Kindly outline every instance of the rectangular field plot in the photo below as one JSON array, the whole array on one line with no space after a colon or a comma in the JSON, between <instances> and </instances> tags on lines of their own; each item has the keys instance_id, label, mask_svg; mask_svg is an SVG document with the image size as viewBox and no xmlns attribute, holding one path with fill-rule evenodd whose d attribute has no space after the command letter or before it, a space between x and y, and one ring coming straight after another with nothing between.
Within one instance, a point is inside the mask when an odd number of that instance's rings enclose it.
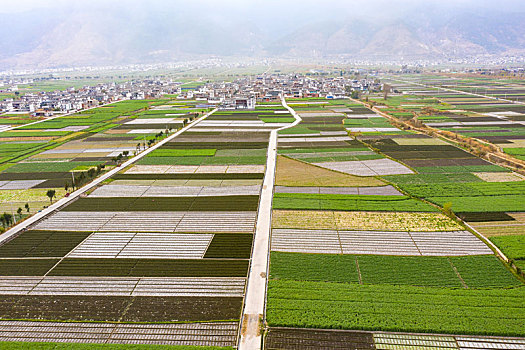
<instances>
[{"instance_id":1,"label":"rectangular field plot","mask_svg":"<svg viewBox=\"0 0 525 350\"><path fill-rule=\"evenodd\" d=\"M41 276L45 275L48 271L60 261L59 259L44 259L40 258L28 259L15 259L12 258L8 259L0 259L0 276Z\"/></svg>"},{"instance_id":2,"label":"rectangular field plot","mask_svg":"<svg viewBox=\"0 0 525 350\"><path fill-rule=\"evenodd\" d=\"M163 297L141 296L130 297L124 296L97 296L59 295L6 295L0 302L0 319L31 319L68 321L72 319L80 321L163 322L232 320L238 320L242 302L242 297L189 297L173 296Z\"/></svg>"},{"instance_id":3,"label":"rectangular field plot","mask_svg":"<svg viewBox=\"0 0 525 350\"><path fill-rule=\"evenodd\" d=\"M354 161L332 162L312 163L315 165L325 168L342 172L348 174L362 176L393 175L406 174L413 174L414 172L405 166L390 159L375 159L373 160Z\"/></svg>"},{"instance_id":4,"label":"rectangular field plot","mask_svg":"<svg viewBox=\"0 0 525 350\"><path fill-rule=\"evenodd\" d=\"M104 258L66 258L59 263L49 274L49 276L83 276L136 277L246 277L249 263L248 260L232 259L147 259L125 258L118 259Z\"/></svg>"},{"instance_id":5,"label":"rectangular field plot","mask_svg":"<svg viewBox=\"0 0 525 350\"><path fill-rule=\"evenodd\" d=\"M411 256L355 255L315 254L271 252L271 279L287 279L301 281L320 281L345 283L407 285L426 287L432 286L439 287L464 288L487 288L516 287L521 286L521 282L512 275L495 256L474 256L450 258L445 257ZM479 266L476 271L475 265Z\"/></svg>"},{"instance_id":6,"label":"rectangular field plot","mask_svg":"<svg viewBox=\"0 0 525 350\"><path fill-rule=\"evenodd\" d=\"M184 234L162 233L124 233L120 232L116 233L99 232L93 234L73 250L67 257L74 258L99 257L104 258L162 258L171 259L202 258L214 235L206 234Z\"/></svg>"},{"instance_id":7,"label":"rectangular field plot","mask_svg":"<svg viewBox=\"0 0 525 350\"><path fill-rule=\"evenodd\" d=\"M436 208L424 202L405 196L356 195L326 194L296 193L275 193L274 196L273 208L278 209L320 210L379 211L399 211L430 212L437 211Z\"/></svg>"},{"instance_id":8,"label":"rectangular field plot","mask_svg":"<svg viewBox=\"0 0 525 350\"><path fill-rule=\"evenodd\" d=\"M0 190L12 190L25 189L29 189L42 183L46 181L47 180L13 180L11 181L2 181L2 183L0 187Z\"/></svg>"},{"instance_id":9,"label":"rectangular field plot","mask_svg":"<svg viewBox=\"0 0 525 350\"><path fill-rule=\"evenodd\" d=\"M429 231L453 231L465 229L463 227L446 216L440 213L378 212L350 211L321 211L299 210L273 210L272 223L272 228L286 228L309 229L313 227L320 229L355 230L384 231L420 231L424 232Z\"/></svg>"},{"instance_id":10,"label":"rectangular field plot","mask_svg":"<svg viewBox=\"0 0 525 350\"><path fill-rule=\"evenodd\" d=\"M226 187L206 186L157 186L123 185L108 184L98 188L89 195L89 197L142 197L186 197L209 196L247 195L258 195L260 191L260 186L255 185L249 186L230 186Z\"/></svg>"},{"instance_id":11,"label":"rectangular field plot","mask_svg":"<svg viewBox=\"0 0 525 350\"><path fill-rule=\"evenodd\" d=\"M87 212L61 211L52 215L36 225L36 229L45 230L70 231L83 230L113 232L117 231L130 232L194 232L201 233L228 232L253 233L256 217L256 211L218 212L150 212L146 211L138 212Z\"/></svg>"},{"instance_id":12,"label":"rectangular field plot","mask_svg":"<svg viewBox=\"0 0 525 350\"><path fill-rule=\"evenodd\" d=\"M335 283L280 280L269 280L267 318L270 327L330 328L385 331L451 334L498 334L504 336L524 336L525 311L520 303L525 294L525 288L482 290L470 289L426 288L407 286L372 285L360 285L353 283Z\"/></svg>"},{"instance_id":13,"label":"rectangular field plot","mask_svg":"<svg viewBox=\"0 0 525 350\"><path fill-rule=\"evenodd\" d=\"M219 296L226 297L242 297L244 293L245 278L232 277L224 278L128 278L92 277L5 277L0 279L0 294L9 295L77 295L124 296L184 296L215 297Z\"/></svg>"},{"instance_id":14,"label":"rectangular field plot","mask_svg":"<svg viewBox=\"0 0 525 350\"><path fill-rule=\"evenodd\" d=\"M20 234L15 238L4 244L0 245L0 257L64 257L69 251L75 247L91 234L88 232L47 231L46 231L30 230Z\"/></svg>"},{"instance_id":15,"label":"rectangular field plot","mask_svg":"<svg viewBox=\"0 0 525 350\"><path fill-rule=\"evenodd\" d=\"M265 350L289 350L312 349L338 349L371 350L376 349L374 346L374 339L371 333L354 331L302 329L294 328L271 327L269 330L265 340L266 346Z\"/></svg>"},{"instance_id":16,"label":"rectangular field plot","mask_svg":"<svg viewBox=\"0 0 525 350\"><path fill-rule=\"evenodd\" d=\"M312 253L319 253L342 254L338 233L334 230L311 230L273 229L271 236L271 251L289 252Z\"/></svg>"},{"instance_id":17,"label":"rectangular field plot","mask_svg":"<svg viewBox=\"0 0 525 350\"><path fill-rule=\"evenodd\" d=\"M205 173L215 173L219 174L230 173L238 174L247 173L264 173L265 169L265 165L201 165L143 165L139 164L133 166L124 173L127 174L182 174Z\"/></svg>"},{"instance_id":18,"label":"rectangular field plot","mask_svg":"<svg viewBox=\"0 0 525 350\"><path fill-rule=\"evenodd\" d=\"M323 194L333 194L356 195L389 195L400 196L404 195L401 193L392 186L388 185L389 186L367 187L311 187L275 186L275 193L300 193Z\"/></svg>"},{"instance_id":19,"label":"rectangular field plot","mask_svg":"<svg viewBox=\"0 0 525 350\"><path fill-rule=\"evenodd\" d=\"M374 344L376 349L381 350L386 350L404 348L435 349L443 350L452 349L460 349L458 346L454 337L450 336L421 335L409 334L400 334L378 333L373 335Z\"/></svg>"},{"instance_id":20,"label":"rectangular field plot","mask_svg":"<svg viewBox=\"0 0 525 350\"><path fill-rule=\"evenodd\" d=\"M62 209L62 211L82 211L86 212L91 211L107 211L112 212L129 211L133 212L152 211L170 212L171 211L235 211L239 210L248 211L257 211L259 196L258 195L244 196L240 195L224 196L188 197L118 197L100 198L94 197L80 198Z\"/></svg>"}]
</instances>

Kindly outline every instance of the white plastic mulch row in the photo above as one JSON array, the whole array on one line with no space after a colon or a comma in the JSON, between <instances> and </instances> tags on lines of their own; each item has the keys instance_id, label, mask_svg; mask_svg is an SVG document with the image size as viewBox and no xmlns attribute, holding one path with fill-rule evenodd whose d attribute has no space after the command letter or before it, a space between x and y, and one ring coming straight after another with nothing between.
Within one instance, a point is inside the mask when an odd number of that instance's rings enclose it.
<instances>
[{"instance_id":1,"label":"white plastic mulch row","mask_svg":"<svg viewBox=\"0 0 525 350\"><path fill-rule=\"evenodd\" d=\"M413 174L413 171L407 167L390 159L385 158L383 159L378 159L358 161L325 162L313 163L315 165L329 169L338 171L349 174L361 176L391 175L406 174Z\"/></svg>"},{"instance_id":2,"label":"white plastic mulch row","mask_svg":"<svg viewBox=\"0 0 525 350\"><path fill-rule=\"evenodd\" d=\"M300 159L304 158L317 157L335 157L346 156L369 155L375 155L376 153L372 151L349 151L347 152L321 152L323 153L316 152L306 153L308 152L300 153L288 153L284 152L282 153L292 158Z\"/></svg>"},{"instance_id":3,"label":"white plastic mulch row","mask_svg":"<svg viewBox=\"0 0 525 350\"><path fill-rule=\"evenodd\" d=\"M245 133L249 132L254 133L259 133L264 132L269 133L273 129L279 128L285 126L287 123L274 123L279 125L274 126L263 128L265 127L233 127L229 126L219 127L201 127L197 125L191 129L194 132L201 132L199 133L208 132L212 133L221 132L225 132L232 133L236 132L241 133ZM265 123L268 124L270 123Z\"/></svg>"},{"instance_id":4,"label":"white plastic mulch row","mask_svg":"<svg viewBox=\"0 0 525 350\"><path fill-rule=\"evenodd\" d=\"M49 342L92 343L148 344L181 345L231 347L236 346L238 322L188 323L145 324L93 323L70 322L0 321L0 341Z\"/></svg>"},{"instance_id":5,"label":"white plastic mulch row","mask_svg":"<svg viewBox=\"0 0 525 350\"><path fill-rule=\"evenodd\" d=\"M125 172L127 174L180 174L203 173L264 173L265 169L265 165L203 165L199 166L187 165L135 165Z\"/></svg>"},{"instance_id":6,"label":"white plastic mulch row","mask_svg":"<svg viewBox=\"0 0 525 350\"><path fill-rule=\"evenodd\" d=\"M318 131L318 132L314 134L310 133L306 134L291 134L281 135L281 137L292 138L296 137L298 138L307 137L311 137L315 135L324 136L341 136L348 135L348 132L344 131Z\"/></svg>"},{"instance_id":7,"label":"white plastic mulch row","mask_svg":"<svg viewBox=\"0 0 525 350\"><path fill-rule=\"evenodd\" d=\"M190 277L150 278L128 277L123 278L101 277L0 277L0 293L4 295L72 295L125 296L174 296L221 297L242 297L244 293L245 278L235 277Z\"/></svg>"},{"instance_id":8,"label":"white plastic mulch row","mask_svg":"<svg viewBox=\"0 0 525 350\"><path fill-rule=\"evenodd\" d=\"M140 119L135 119L127 122L123 124L130 125L135 125L140 124L138 125L147 124L165 124L182 123L182 121L175 118L144 118L142 119L138 118Z\"/></svg>"},{"instance_id":9,"label":"white plastic mulch row","mask_svg":"<svg viewBox=\"0 0 525 350\"><path fill-rule=\"evenodd\" d=\"M345 128L351 132L395 132L400 131L400 129L393 127L374 128L370 127L363 127L359 128Z\"/></svg>"},{"instance_id":10,"label":"white plastic mulch row","mask_svg":"<svg viewBox=\"0 0 525 350\"><path fill-rule=\"evenodd\" d=\"M397 232L375 231L350 231L316 230L280 229L272 229L271 251L310 253L355 254L398 255L427 256L456 256L469 255L492 254L491 250L479 239L467 231L425 232Z\"/></svg>"},{"instance_id":11,"label":"white plastic mulch row","mask_svg":"<svg viewBox=\"0 0 525 350\"><path fill-rule=\"evenodd\" d=\"M281 143L289 143L306 142L327 142L348 141L352 139L348 136L336 136L314 137L290 137L287 135L283 136L285 137L279 137L278 142Z\"/></svg>"},{"instance_id":12,"label":"white plastic mulch row","mask_svg":"<svg viewBox=\"0 0 525 350\"><path fill-rule=\"evenodd\" d=\"M448 336L427 334L429 335L411 334L387 333L375 333L373 336L376 349L381 350L387 350L426 349L453 349L466 350L495 349L518 350L525 350L525 338L500 337L484 336L462 336L452 335Z\"/></svg>"},{"instance_id":13,"label":"white plastic mulch row","mask_svg":"<svg viewBox=\"0 0 525 350\"><path fill-rule=\"evenodd\" d=\"M176 212L74 212L62 211L48 217L36 225L35 229L46 230L71 231L142 232L193 232L204 233L227 232L253 233L257 213L253 211L223 212L200 212L196 211Z\"/></svg>"},{"instance_id":14,"label":"white plastic mulch row","mask_svg":"<svg viewBox=\"0 0 525 350\"><path fill-rule=\"evenodd\" d=\"M202 258L213 238L213 234L198 234L152 233L98 232L92 234L72 251L66 256L73 258L153 258L176 259L183 259Z\"/></svg>"},{"instance_id":15,"label":"white plastic mulch row","mask_svg":"<svg viewBox=\"0 0 525 350\"><path fill-rule=\"evenodd\" d=\"M47 180L12 180L8 181L0 181L0 190L22 190L29 189L37 185L46 181Z\"/></svg>"},{"instance_id":16,"label":"white plastic mulch row","mask_svg":"<svg viewBox=\"0 0 525 350\"><path fill-rule=\"evenodd\" d=\"M275 186L275 193L300 193L323 194L331 194L354 195L404 195L401 193L391 185L375 187L302 187L280 186Z\"/></svg>"},{"instance_id":17,"label":"white plastic mulch row","mask_svg":"<svg viewBox=\"0 0 525 350\"><path fill-rule=\"evenodd\" d=\"M135 147L117 147L113 148L95 148L67 149L63 148L57 149L53 149L42 152L41 154L57 154L78 153L78 154L85 153L97 153L122 152L126 151L131 152L135 151Z\"/></svg>"},{"instance_id":18,"label":"white plastic mulch row","mask_svg":"<svg viewBox=\"0 0 525 350\"><path fill-rule=\"evenodd\" d=\"M231 186L225 187L207 186L155 186L133 185L117 185L109 184L98 188L89 195L91 197L172 197L188 197L211 196L253 195L259 195L261 186L257 185L243 186Z\"/></svg>"},{"instance_id":19,"label":"white plastic mulch row","mask_svg":"<svg viewBox=\"0 0 525 350\"><path fill-rule=\"evenodd\" d=\"M230 127L234 130L238 128L252 127L263 128L278 128L287 124L285 123L266 123L262 121L252 121L230 120L203 120L192 129L193 130L197 128L212 127Z\"/></svg>"}]
</instances>

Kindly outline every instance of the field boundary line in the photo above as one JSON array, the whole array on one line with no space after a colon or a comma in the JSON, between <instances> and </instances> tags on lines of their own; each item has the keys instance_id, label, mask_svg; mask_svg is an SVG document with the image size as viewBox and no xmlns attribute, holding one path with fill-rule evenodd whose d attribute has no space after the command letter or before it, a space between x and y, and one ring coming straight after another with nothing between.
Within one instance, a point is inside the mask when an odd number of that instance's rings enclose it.
<instances>
[{"instance_id":1,"label":"field boundary line","mask_svg":"<svg viewBox=\"0 0 525 350\"><path fill-rule=\"evenodd\" d=\"M251 258L243 309L241 319L239 350L250 350L261 349L263 345L262 330L265 321L266 303L266 298L268 285L270 250L271 228L273 193L274 189L278 139L278 131L290 128L300 123L302 119L292 108L287 105L283 95L280 94L281 103L292 115L296 120L292 123L271 131L267 152L267 159L264 179L260 197Z\"/></svg>"},{"instance_id":2,"label":"field boundary line","mask_svg":"<svg viewBox=\"0 0 525 350\"><path fill-rule=\"evenodd\" d=\"M459 279L461 283L465 289L469 289L468 285L466 283L460 274L456 267L451 260L450 257L447 257L447 259L450 265Z\"/></svg>"},{"instance_id":3,"label":"field boundary line","mask_svg":"<svg viewBox=\"0 0 525 350\"><path fill-rule=\"evenodd\" d=\"M216 108L176 132L172 135L145 150L136 156L128 160L119 166L109 171L91 182L71 193L69 197L64 197L40 212L27 219L0 235L0 245L20 232L27 229L32 225L38 221L47 218L48 216L79 197L86 192L94 188L107 179L108 179L128 166L133 164L140 160L150 153L167 143L194 126L218 110L217 108Z\"/></svg>"}]
</instances>

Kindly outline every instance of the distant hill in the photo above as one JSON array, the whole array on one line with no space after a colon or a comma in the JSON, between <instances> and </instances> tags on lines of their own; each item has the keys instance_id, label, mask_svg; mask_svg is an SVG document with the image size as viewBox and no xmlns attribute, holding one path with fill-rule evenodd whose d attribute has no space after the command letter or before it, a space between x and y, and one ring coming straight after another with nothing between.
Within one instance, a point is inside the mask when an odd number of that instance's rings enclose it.
<instances>
[{"instance_id":1,"label":"distant hill","mask_svg":"<svg viewBox=\"0 0 525 350\"><path fill-rule=\"evenodd\" d=\"M0 14L0 68L56 67L163 62L183 59L200 58L210 55L224 56L321 57L342 56L354 58L389 60L431 58L450 58L489 54L525 54L525 14L484 14L454 13L435 20L431 12L402 18L380 19L365 18L355 19L350 16L336 19L324 18L286 22L280 17L276 24L269 18L256 19L245 16L229 16L227 12L214 11L199 13L190 16L187 12L167 11L138 12L94 9L60 12L48 10L27 12L14 15Z\"/></svg>"}]
</instances>

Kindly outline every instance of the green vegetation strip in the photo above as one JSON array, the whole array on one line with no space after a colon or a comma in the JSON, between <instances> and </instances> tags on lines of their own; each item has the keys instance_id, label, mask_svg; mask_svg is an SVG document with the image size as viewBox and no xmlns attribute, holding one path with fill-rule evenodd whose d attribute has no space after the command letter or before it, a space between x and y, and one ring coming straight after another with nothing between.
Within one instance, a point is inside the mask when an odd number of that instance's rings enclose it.
<instances>
[{"instance_id":1,"label":"green vegetation strip","mask_svg":"<svg viewBox=\"0 0 525 350\"><path fill-rule=\"evenodd\" d=\"M98 276L121 277L246 277L248 269L248 260L218 259L134 259L123 258L121 259L97 258L66 258L59 263L50 273L51 276Z\"/></svg>"},{"instance_id":2,"label":"green vegetation strip","mask_svg":"<svg viewBox=\"0 0 525 350\"><path fill-rule=\"evenodd\" d=\"M429 204L404 196L384 196L372 195L368 196L350 195L314 194L288 193L274 193L273 209L295 209L304 210L308 209L319 210L334 210L357 211L405 211L428 212L434 212L438 210Z\"/></svg>"},{"instance_id":3,"label":"green vegetation strip","mask_svg":"<svg viewBox=\"0 0 525 350\"><path fill-rule=\"evenodd\" d=\"M147 158L148 157L177 157L198 156L214 156L217 150L213 149L158 149L148 154Z\"/></svg>"},{"instance_id":4,"label":"green vegetation strip","mask_svg":"<svg viewBox=\"0 0 525 350\"><path fill-rule=\"evenodd\" d=\"M80 198L61 210L65 211L158 211L184 211L188 210L195 211L256 211L258 207L259 196L212 196L208 197L120 197L98 198L94 197Z\"/></svg>"},{"instance_id":5,"label":"green vegetation strip","mask_svg":"<svg viewBox=\"0 0 525 350\"><path fill-rule=\"evenodd\" d=\"M267 318L269 326L317 328L352 329L387 331L463 334L475 334L509 336L525 336L525 309L522 304L525 297L525 288L482 290L464 289L426 288L407 286L363 285L344 283L312 282L281 280L270 280L268 287L268 297Z\"/></svg>"},{"instance_id":6,"label":"green vegetation strip","mask_svg":"<svg viewBox=\"0 0 525 350\"><path fill-rule=\"evenodd\" d=\"M356 255L311 254L271 252L271 279L349 283L359 283L358 266L362 284L413 285L411 286L463 288L462 282L454 270L454 266L469 288L503 288L521 286L521 282L511 274L495 256L490 255L482 256L448 257L408 256Z\"/></svg>"}]
</instances>

